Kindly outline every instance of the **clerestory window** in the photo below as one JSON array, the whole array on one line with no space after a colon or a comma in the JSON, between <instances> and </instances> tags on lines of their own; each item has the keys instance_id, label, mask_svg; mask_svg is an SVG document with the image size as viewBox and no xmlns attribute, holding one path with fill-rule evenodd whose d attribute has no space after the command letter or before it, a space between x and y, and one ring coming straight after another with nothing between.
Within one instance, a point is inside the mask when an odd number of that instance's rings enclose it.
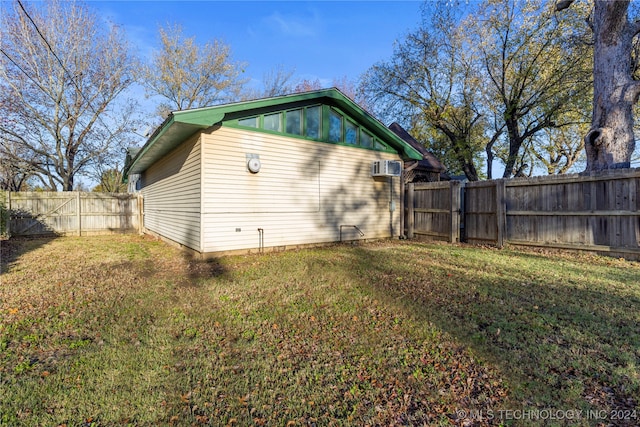
<instances>
[{"instance_id":1,"label":"clerestory window","mask_svg":"<svg viewBox=\"0 0 640 427\"><path fill-rule=\"evenodd\" d=\"M261 129L271 132L275 132L315 140L360 147L380 151L394 151L362 126L343 114L338 109L324 105L314 105L243 118L239 118L236 122L238 126Z\"/></svg>"}]
</instances>

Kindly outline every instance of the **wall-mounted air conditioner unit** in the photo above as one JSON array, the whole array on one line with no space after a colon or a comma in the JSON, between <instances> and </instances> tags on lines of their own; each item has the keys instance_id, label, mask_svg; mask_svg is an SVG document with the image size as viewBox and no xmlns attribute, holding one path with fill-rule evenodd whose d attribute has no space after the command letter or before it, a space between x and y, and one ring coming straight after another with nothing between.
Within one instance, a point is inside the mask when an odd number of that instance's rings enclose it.
<instances>
[{"instance_id":1,"label":"wall-mounted air conditioner unit","mask_svg":"<svg viewBox=\"0 0 640 427\"><path fill-rule=\"evenodd\" d=\"M371 175L375 177L376 176L395 176L397 177L401 175L402 165L400 161L383 160L373 161Z\"/></svg>"}]
</instances>

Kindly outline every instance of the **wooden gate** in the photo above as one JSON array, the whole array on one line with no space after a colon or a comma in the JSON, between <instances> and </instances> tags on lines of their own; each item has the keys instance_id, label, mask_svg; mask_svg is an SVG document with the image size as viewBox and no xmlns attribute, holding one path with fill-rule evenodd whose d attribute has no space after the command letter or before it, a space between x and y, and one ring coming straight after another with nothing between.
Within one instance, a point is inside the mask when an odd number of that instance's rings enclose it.
<instances>
[{"instance_id":1,"label":"wooden gate","mask_svg":"<svg viewBox=\"0 0 640 427\"><path fill-rule=\"evenodd\" d=\"M139 229L141 200L138 196L130 194L70 192L12 192L7 194L6 206L8 213L7 234L11 236L72 235L81 235L132 232Z\"/></svg>"},{"instance_id":2,"label":"wooden gate","mask_svg":"<svg viewBox=\"0 0 640 427\"><path fill-rule=\"evenodd\" d=\"M417 183L411 183L407 185L406 198L406 233L408 238L413 238L415 234L448 241L452 243L460 241L460 181L445 181L443 182Z\"/></svg>"}]
</instances>

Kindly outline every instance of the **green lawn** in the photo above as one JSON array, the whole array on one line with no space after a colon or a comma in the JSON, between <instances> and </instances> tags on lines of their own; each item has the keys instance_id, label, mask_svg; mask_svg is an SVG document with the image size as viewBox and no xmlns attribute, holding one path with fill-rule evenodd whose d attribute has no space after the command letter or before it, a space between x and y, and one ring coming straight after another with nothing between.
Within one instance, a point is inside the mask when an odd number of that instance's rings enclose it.
<instances>
[{"instance_id":1,"label":"green lawn","mask_svg":"<svg viewBox=\"0 0 640 427\"><path fill-rule=\"evenodd\" d=\"M208 262L190 260L185 254L149 237L107 236L103 237L16 240L2 241L2 270L0 289L0 424L13 426L168 425L266 425L270 426L337 425L639 425L640 416L640 263L582 254L394 241L328 247L257 255L224 257Z\"/></svg>"}]
</instances>

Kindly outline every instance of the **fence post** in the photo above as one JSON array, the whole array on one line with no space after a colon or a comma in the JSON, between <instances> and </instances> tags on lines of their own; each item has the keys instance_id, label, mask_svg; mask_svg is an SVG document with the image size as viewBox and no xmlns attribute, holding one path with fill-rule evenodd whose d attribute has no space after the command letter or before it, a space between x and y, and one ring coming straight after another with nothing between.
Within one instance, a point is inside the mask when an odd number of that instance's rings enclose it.
<instances>
[{"instance_id":1,"label":"fence post","mask_svg":"<svg viewBox=\"0 0 640 427\"><path fill-rule=\"evenodd\" d=\"M415 183L409 183L408 186L406 206L407 210L407 238L410 239L414 238L415 217L414 210L414 189Z\"/></svg>"},{"instance_id":2,"label":"fence post","mask_svg":"<svg viewBox=\"0 0 640 427\"><path fill-rule=\"evenodd\" d=\"M506 229L506 199L505 195L506 191L506 183L505 179L496 180L496 213L497 235L497 242L496 244L498 248L502 248L504 246Z\"/></svg>"},{"instance_id":3,"label":"fence post","mask_svg":"<svg viewBox=\"0 0 640 427\"><path fill-rule=\"evenodd\" d=\"M7 238L11 238L11 222L12 218L11 201L11 190L7 191L7 201L5 217L5 227Z\"/></svg>"},{"instance_id":4,"label":"fence post","mask_svg":"<svg viewBox=\"0 0 640 427\"><path fill-rule=\"evenodd\" d=\"M77 233L78 231L78 236L81 236L81 202L80 193L79 190L76 194L77 212L77 218L78 228Z\"/></svg>"},{"instance_id":5,"label":"fence post","mask_svg":"<svg viewBox=\"0 0 640 427\"><path fill-rule=\"evenodd\" d=\"M404 238L406 236L405 233L406 228L405 223L406 216L407 214L405 208L406 189L405 182L405 172L406 171L402 170L400 178L400 186L399 209L400 233L400 238Z\"/></svg>"},{"instance_id":6,"label":"fence post","mask_svg":"<svg viewBox=\"0 0 640 427\"><path fill-rule=\"evenodd\" d=\"M138 192L137 196L138 218L138 231L140 235L144 234L144 199L142 194Z\"/></svg>"},{"instance_id":7,"label":"fence post","mask_svg":"<svg viewBox=\"0 0 640 427\"><path fill-rule=\"evenodd\" d=\"M460 241L460 195L460 181L450 181L450 230L449 243L456 243Z\"/></svg>"}]
</instances>

